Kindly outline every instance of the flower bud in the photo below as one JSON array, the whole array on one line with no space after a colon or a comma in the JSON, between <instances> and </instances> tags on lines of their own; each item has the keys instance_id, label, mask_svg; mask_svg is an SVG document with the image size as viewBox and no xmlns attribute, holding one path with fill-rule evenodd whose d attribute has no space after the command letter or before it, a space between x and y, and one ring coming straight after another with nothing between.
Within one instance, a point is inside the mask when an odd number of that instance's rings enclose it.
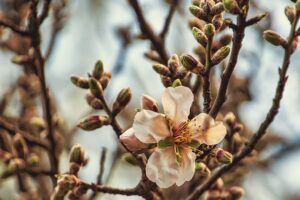
<instances>
[{"instance_id":1,"label":"flower bud","mask_svg":"<svg viewBox=\"0 0 300 200\"><path fill-rule=\"evenodd\" d=\"M91 131L100 128L104 125L108 125L110 124L110 120L105 116L100 116L96 115L98 116L92 116L85 119L77 124L77 128L78 127L86 131Z\"/></svg>"},{"instance_id":2,"label":"flower bud","mask_svg":"<svg viewBox=\"0 0 300 200\"><path fill-rule=\"evenodd\" d=\"M14 56L11 60L14 64L22 65L26 64L30 64L28 63L33 62L33 58L31 56L27 55L18 55Z\"/></svg>"},{"instance_id":3,"label":"flower bud","mask_svg":"<svg viewBox=\"0 0 300 200\"><path fill-rule=\"evenodd\" d=\"M215 33L215 26L212 24L206 24L204 27L204 32L207 37L213 37Z\"/></svg>"},{"instance_id":4,"label":"flower bud","mask_svg":"<svg viewBox=\"0 0 300 200\"><path fill-rule=\"evenodd\" d=\"M168 63L168 65L169 69L173 72L177 70L178 67L180 67L180 61L177 55L175 54L174 54L169 58Z\"/></svg>"},{"instance_id":5,"label":"flower bud","mask_svg":"<svg viewBox=\"0 0 300 200\"><path fill-rule=\"evenodd\" d=\"M280 46L285 47L287 44L286 40L281 37L280 35L273 31L269 30L265 31L264 30L263 36L266 41L267 39L267 41L275 46Z\"/></svg>"},{"instance_id":6,"label":"flower bud","mask_svg":"<svg viewBox=\"0 0 300 200\"><path fill-rule=\"evenodd\" d=\"M198 28L197 27L193 27L192 30L193 35L195 39L196 39L199 44L201 44L204 48L207 44L207 42L208 40L206 36L203 32L204 31L202 31Z\"/></svg>"},{"instance_id":7,"label":"flower bud","mask_svg":"<svg viewBox=\"0 0 300 200\"><path fill-rule=\"evenodd\" d=\"M99 80L103 74L104 70L102 61L100 60L96 62L94 66L93 73L92 71L92 75L95 79Z\"/></svg>"},{"instance_id":8,"label":"flower bud","mask_svg":"<svg viewBox=\"0 0 300 200\"><path fill-rule=\"evenodd\" d=\"M223 164L230 164L232 162L233 158L232 154L231 153L220 148L216 151L216 157L219 162Z\"/></svg>"},{"instance_id":9,"label":"flower bud","mask_svg":"<svg viewBox=\"0 0 300 200\"><path fill-rule=\"evenodd\" d=\"M38 166L39 164L40 159L39 158L36 154L31 153L26 159L26 163L28 166L33 168Z\"/></svg>"},{"instance_id":10,"label":"flower bud","mask_svg":"<svg viewBox=\"0 0 300 200\"><path fill-rule=\"evenodd\" d=\"M232 14L239 14L241 12L237 2L236 0L224 0L222 1L223 3L224 9L228 12Z\"/></svg>"},{"instance_id":11,"label":"flower bud","mask_svg":"<svg viewBox=\"0 0 300 200\"><path fill-rule=\"evenodd\" d=\"M90 78L88 84L89 82L89 87L92 94L99 99L103 99L103 89L101 84L94 78Z\"/></svg>"},{"instance_id":12,"label":"flower bud","mask_svg":"<svg viewBox=\"0 0 300 200\"><path fill-rule=\"evenodd\" d=\"M197 66L199 62L191 55L187 54L184 54L180 56L180 59L181 63L186 69L191 70L192 70L197 67Z\"/></svg>"},{"instance_id":13,"label":"flower bud","mask_svg":"<svg viewBox=\"0 0 300 200\"><path fill-rule=\"evenodd\" d=\"M235 123L236 123L236 119L235 115L231 112L230 112L226 114L224 120L227 124L231 126Z\"/></svg>"},{"instance_id":14,"label":"flower bud","mask_svg":"<svg viewBox=\"0 0 300 200\"><path fill-rule=\"evenodd\" d=\"M68 174L64 174L66 175L60 175L58 178L57 185L51 197L51 200L63 200L65 196L71 190L77 185L78 185L79 182L76 176Z\"/></svg>"},{"instance_id":15,"label":"flower bud","mask_svg":"<svg viewBox=\"0 0 300 200\"><path fill-rule=\"evenodd\" d=\"M191 5L189 8L190 13L194 15L196 17L203 20L207 18L207 15L203 9L197 6Z\"/></svg>"},{"instance_id":16,"label":"flower bud","mask_svg":"<svg viewBox=\"0 0 300 200\"><path fill-rule=\"evenodd\" d=\"M174 88L180 86L182 86L182 84L180 80L181 79L177 79L173 81L172 84L173 89Z\"/></svg>"},{"instance_id":17,"label":"flower bud","mask_svg":"<svg viewBox=\"0 0 300 200\"><path fill-rule=\"evenodd\" d=\"M172 81L170 77L162 76L161 75L161 80L164 86L166 87L170 87L172 85Z\"/></svg>"},{"instance_id":18,"label":"flower bud","mask_svg":"<svg viewBox=\"0 0 300 200\"><path fill-rule=\"evenodd\" d=\"M233 198L234 199L238 199L244 196L245 194L245 192L243 188L236 186L234 186L230 188L229 191L229 192Z\"/></svg>"},{"instance_id":19,"label":"flower bud","mask_svg":"<svg viewBox=\"0 0 300 200\"><path fill-rule=\"evenodd\" d=\"M33 131L31 132L38 134L46 128L46 124L43 118L41 117L32 117L29 122L31 130Z\"/></svg>"},{"instance_id":20,"label":"flower bud","mask_svg":"<svg viewBox=\"0 0 300 200\"><path fill-rule=\"evenodd\" d=\"M106 88L108 85L111 79L111 73L107 72L104 72L101 78L100 77L100 82L103 90L106 89Z\"/></svg>"},{"instance_id":21,"label":"flower bud","mask_svg":"<svg viewBox=\"0 0 300 200\"><path fill-rule=\"evenodd\" d=\"M158 106L158 102L157 104L156 100L151 97L147 95L142 95L141 100L141 108L146 110L150 110L156 112L158 112L159 111Z\"/></svg>"},{"instance_id":22,"label":"flower bud","mask_svg":"<svg viewBox=\"0 0 300 200\"><path fill-rule=\"evenodd\" d=\"M290 22L291 23L293 23L295 19L296 13L295 8L291 7L292 6L287 6L286 8L285 6L284 12L286 16Z\"/></svg>"},{"instance_id":23,"label":"flower bud","mask_svg":"<svg viewBox=\"0 0 300 200\"><path fill-rule=\"evenodd\" d=\"M216 4L212 7L211 12L212 15L219 15L220 14L225 10L222 2L220 2Z\"/></svg>"},{"instance_id":24,"label":"flower bud","mask_svg":"<svg viewBox=\"0 0 300 200\"><path fill-rule=\"evenodd\" d=\"M89 88L89 84L87 80L82 77L76 76L71 76L71 82L76 86L83 89L87 89Z\"/></svg>"},{"instance_id":25,"label":"flower bud","mask_svg":"<svg viewBox=\"0 0 300 200\"><path fill-rule=\"evenodd\" d=\"M181 66L182 67L177 68L176 73L176 77L182 80L183 79L185 78L188 73L187 69L186 68Z\"/></svg>"},{"instance_id":26,"label":"flower bud","mask_svg":"<svg viewBox=\"0 0 300 200\"><path fill-rule=\"evenodd\" d=\"M192 5L199 7L200 5L200 1L202 0L192 0Z\"/></svg>"},{"instance_id":27,"label":"flower bud","mask_svg":"<svg viewBox=\"0 0 300 200\"><path fill-rule=\"evenodd\" d=\"M99 110L103 109L103 105L101 101L101 100L98 99L93 95L89 93L86 95L86 100L88 104L89 105L94 109Z\"/></svg>"},{"instance_id":28,"label":"flower bud","mask_svg":"<svg viewBox=\"0 0 300 200\"><path fill-rule=\"evenodd\" d=\"M166 76L170 76L171 74L170 70L164 65L162 64L157 63L159 64L154 64L153 67L154 71L161 75Z\"/></svg>"},{"instance_id":29,"label":"flower bud","mask_svg":"<svg viewBox=\"0 0 300 200\"><path fill-rule=\"evenodd\" d=\"M0 149L0 159L5 163L11 159L12 157L12 155L8 152L4 151Z\"/></svg>"},{"instance_id":30,"label":"flower bud","mask_svg":"<svg viewBox=\"0 0 300 200\"><path fill-rule=\"evenodd\" d=\"M222 61L229 55L230 51L230 47L229 46L226 46L222 47L213 55L212 60L212 64L215 65L219 64Z\"/></svg>"},{"instance_id":31,"label":"flower bud","mask_svg":"<svg viewBox=\"0 0 300 200\"><path fill-rule=\"evenodd\" d=\"M222 27L223 23L223 17L220 13L220 15L217 15L213 17L212 23L214 26L216 30L218 30Z\"/></svg>"},{"instance_id":32,"label":"flower bud","mask_svg":"<svg viewBox=\"0 0 300 200\"><path fill-rule=\"evenodd\" d=\"M71 162L76 163L82 166L83 165L86 163L87 159L87 157L84 150L82 146L78 144L77 144L73 146L70 152L70 157L69 161Z\"/></svg>"},{"instance_id":33,"label":"flower bud","mask_svg":"<svg viewBox=\"0 0 300 200\"><path fill-rule=\"evenodd\" d=\"M138 160L129 153L124 153L122 156L122 160L123 160L134 166L139 166L139 164Z\"/></svg>"},{"instance_id":34,"label":"flower bud","mask_svg":"<svg viewBox=\"0 0 300 200\"><path fill-rule=\"evenodd\" d=\"M126 107L130 101L132 97L132 94L130 88L125 88L123 89L119 92L119 93L115 102L114 101L112 112L114 116L116 115Z\"/></svg>"},{"instance_id":35,"label":"flower bud","mask_svg":"<svg viewBox=\"0 0 300 200\"><path fill-rule=\"evenodd\" d=\"M120 135L120 139L123 144L130 150L136 152L136 151L140 151L148 148L148 145L143 143L139 140L135 136L133 128L130 128L122 134Z\"/></svg>"},{"instance_id":36,"label":"flower bud","mask_svg":"<svg viewBox=\"0 0 300 200\"><path fill-rule=\"evenodd\" d=\"M211 171L210 170L204 163L200 162L196 162L195 167L198 175L203 176L201 177L206 177L210 175Z\"/></svg>"},{"instance_id":37,"label":"flower bud","mask_svg":"<svg viewBox=\"0 0 300 200\"><path fill-rule=\"evenodd\" d=\"M28 147L24 139L20 134L16 134L13 138L13 143L17 153L19 157L24 158L25 158L25 157L28 153L29 152Z\"/></svg>"}]
</instances>

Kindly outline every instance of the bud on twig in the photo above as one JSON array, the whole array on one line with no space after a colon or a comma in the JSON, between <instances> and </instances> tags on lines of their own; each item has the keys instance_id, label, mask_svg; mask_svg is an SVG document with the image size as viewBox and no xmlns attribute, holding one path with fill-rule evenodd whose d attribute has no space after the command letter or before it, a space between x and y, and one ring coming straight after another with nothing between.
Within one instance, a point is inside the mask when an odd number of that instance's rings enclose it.
<instances>
[{"instance_id":1,"label":"bud on twig","mask_svg":"<svg viewBox=\"0 0 300 200\"><path fill-rule=\"evenodd\" d=\"M77 144L73 146L70 153L70 160L68 160L72 163L76 163L81 166L86 164L87 160L87 157L84 150L82 146L78 144Z\"/></svg>"},{"instance_id":2,"label":"bud on twig","mask_svg":"<svg viewBox=\"0 0 300 200\"><path fill-rule=\"evenodd\" d=\"M218 30L222 27L223 23L223 17L220 13L220 15L217 15L213 17L212 23L214 26L216 30Z\"/></svg>"},{"instance_id":3,"label":"bud on twig","mask_svg":"<svg viewBox=\"0 0 300 200\"><path fill-rule=\"evenodd\" d=\"M92 71L92 76L98 80L100 79L103 74L104 70L102 61L100 60L96 62L94 66L93 73Z\"/></svg>"},{"instance_id":4,"label":"bud on twig","mask_svg":"<svg viewBox=\"0 0 300 200\"><path fill-rule=\"evenodd\" d=\"M85 78L77 76L71 76L71 82L76 86L83 89L87 89L89 88L89 84L87 80Z\"/></svg>"},{"instance_id":5,"label":"bud on twig","mask_svg":"<svg viewBox=\"0 0 300 200\"><path fill-rule=\"evenodd\" d=\"M205 177L209 176L211 172L209 168L203 163L201 162L196 162L195 166L197 173L198 174L203 177Z\"/></svg>"},{"instance_id":6,"label":"bud on twig","mask_svg":"<svg viewBox=\"0 0 300 200\"><path fill-rule=\"evenodd\" d=\"M225 0L221 1L223 2L224 9L228 12L232 14L239 14L241 11L236 0Z\"/></svg>"},{"instance_id":7,"label":"bud on twig","mask_svg":"<svg viewBox=\"0 0 300 200\"><path fill-rule=\"evenodd\" d=\"M222 47L213 55L212 60L212 65L216 65L220 63L222 61L229 55L230 51L230 47L229 46L226 46Z\"/></svg>"},{"instance_id":8,"label":"bud on twig","mask_svg":"<svg viewBox=\"0 0 300 200\"><path fill-rule=\"evenodd\" d=\"M216 4L212 7L211 12L212 15L218 15L222 13L225 9L224 8L223 3L220 2Z\"/></svg>"},{"instance_id":9,"label":"bud on twig","mask_svg":"<svg viewBox=\"0 0 300 200\"><path fill-rule=\"evenodd\" d=\"M194 37L200 45L201 44L204 48L207 44L207 42L208 40L206 36L203 31L202 31L198 28L197 27L193 27L192 29L192 33Z\"/></svg>"},{"instance_id":10,"label":"bud on twig","mask_svg":"<svg viewBox=\"0 0 300 200\"><path fill-rule=\"evenodd\" d=\"M93 95L89 93L86 95L86 100L88 104L89 105L94 109L99 110L103 109L103 105L101 101L101 100L98 99Z\"/></svg>"},{"instance_id":11,"label":"bud on twig","mask_svg":"<svg viewBox=\"0 0 300 200\"><path fill-rule=\"evenodd\" d=\"M269 30L265 31L264 30L263 36L266 41L267 39L267 41L275 46L281 46L285 48L287 44L287 41L280 36L280 35L273 31Z\"/></svg>"},{"instance_id":12,"label":"bud on twig","mask_svg":"<svg viewBox=\"0 0 300 200\"><path fill-rule=\"evenodd\" d=\"M73 175L67 174L63 175L59 175L57 183L57 185L54 192L51 197L51 200L63 200L65 196L71 190L79 183L77 177Z\"/></svg>"},{"instance_id":13,"label":"bud on twig","mask_svg":"<svg viewBox=\"0 0 300 200\"><path fill-rule=\"evenodd\" d=\"M161 75L166 76L170 76L171 74L170 70L164 65L162 64L157 63L159 64L154 64L153 67L154 71Z\"/></svg>"},{"instance_id":14,"label":"bud on twig","mask_svg":"<svg viewBox=\"0 0 300 200\"><path fill-rule=\"evenodd\" d=\"M244 196L245 194L245 192L243 188L236 186L234 186L229 189L229 193L230 193L233 199L238 199Z\"/></svg>"},{"instance_id":15,"label":"bud on twig","mask_svg":"<svg viewBox=\"0 0 300 200\"><path fill-rule=\"evenodd\" d=\"M130 164L135 166L139 166L139 164L138 160L129 153L125 153L122 155L122 159Z\"/></svg>"},{"instance_id":16,"label":"bud on twig","mask_svg":"<svg viewBox=\"0 0 300 200\"><path fill-rule=\"evenodd\" d=\"M174 88L180 86L182 86L182 84L180 80L181 79L177 79L173 81L172 86Z\"/></svg>"},{"instance_id":17,"label":"bud on twig","mask_svg":"<svg viewBox=\"0 0 300 200\"><path fill-rule=\"evenodd\" d=\"M197 6L193 5L192 4L189 8L189 9L191 13L192 14L196 17L200 19L205 20L207 17L207 15L203 9Z\"/></svg>"},{"instance_id":18,"label":"bud on twig","mask_svg":"<svg viewBox=\"0 0 300 200\"><path fill-rule=\"evenodd\" d=\"M169 69L173 72L177 70L178 67L179 69L180 65L180 61L177 55L178 54L174 54L169 58L168 63L168 65Z\"/></svg>"},{"instance_id":19,"label":"bud on twig","mask_svg":"<svg viewBox=\"0 0 300 200\"><path fill-rule=\"evenodd\" d=\"M115 102L114 101L112 112L114 116L115 116L127 106L131 99L132 95L130 88L126 88L122 89L119 93Z\"/></svg>"},{"instance_id":20,"label":"bud on twig","mask_svg":"<svg viewBox=\"0 0 300 200\"><path fill-rule=\"evenodd\" d=\"M180 56L180 59L181 63L183 66L184 67L189 70L192 70L197 67L197 66L199 62L191 55L187 54L184 54Z\"/></svg>"},{"instance_id":21,"label":"bud on twig","mask_svg":"<svg viewBox=\"0 0 300 200\"><path fill-rule=\"evenodd\" d=\"M77 127L78 127L86 131L91 131L99 128L105 125L109 125L110 123L110 121L108 117L104 116L92 116L90 117L89 117L78 124L77 123Z\"/></svg>"},{"instance_id":22,"label":"bud on twig","mask_svg":"<svg viewBox=\"0 0 300 200\"><path fill-rule=\"evenodd\" d=\"M104 72L101 78L100 77L100 82L103 90L105 90L109 83L111 79L111 73L107 72Z\"/></svg>"},{"instance_id":23,"label":"bud on twig","mask_svg":"<svg viewBox=\"0 0 300 200\"><path fill-rule=\"evenodd\" d=\"M285 8L285 14L290 22L291 23L293 23L295 18L296 12L294 7L288 6Z\"/></svg>"},{"instance_id":24,"label":"bud on twig","mask_svg":"<svg viewBox=\"0 0 300 200\"><path fill-rule=\"evenodd\" d=\"M218 149L217 149L216 153L216 157L219 162L223 164L230 164L232 161L233 157L231 153L220 148Z\"/></svg>"},{"instance_id":25,"label":"bud on twig","mask_svg":"<svg viewBox=\"0 0 300 200\"><path fill-rule=\"evenodd\" d=\"M89 81L89 87L92 94L99 99L103 99L103 89L101 84L94 78L90 78Z\"/></svg>"},{"instance_id":26,"label":"bud on twig","mask_svg":"<svg viewBox=\"0 0 300 200\"><path fill-rule=\"evenodd\" d=\"M215 33L215 26L212 24L206 24L204 27L204 31L205 35L209 38L213 37Z\"/></svg>"}]
</instances>

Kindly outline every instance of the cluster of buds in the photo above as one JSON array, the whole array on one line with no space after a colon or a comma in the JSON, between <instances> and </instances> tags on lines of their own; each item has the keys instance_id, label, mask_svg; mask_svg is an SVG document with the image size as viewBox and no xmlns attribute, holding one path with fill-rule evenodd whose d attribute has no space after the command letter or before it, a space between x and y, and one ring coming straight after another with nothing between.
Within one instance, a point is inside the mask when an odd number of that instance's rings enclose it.
<instances>
[{"instance_id":1,"label":"cluster of buds","mask_svg":"<svg viewBox=\"0 0 300 200\"><path fill-rule=\"evenodd\" d=\"M52 193L51 200L63 200L68 193L72 190L76 188L75 187L79 185L79 181L78 179L75 175L69 174L62 174L64 175L59 175L57 178L57 185L55 188L54 192Z\"/></svg>"},{"instance_id":2,"label":"cluster of buds","mask_svg":"<svg viewBox=\"0 0 300 200\"><path fill-rule=\"evenodd\" d=\"M107 113L108 108L104 98L104 91L107 87L109 83L111 78L111 74L109 72L105 72L102 61L97 61L94 66L93 71L88 76L88 78L77 76L71 76L71 80L74 85L80 88L89 90L89 92L86 96L86 100L89 106L96 110L100 110L104 109ZM109 117L105 116L92 116L88 117L77 124L78 127L82 129L87 131L91 131L100 128L105 125L109 125L111 123L109 118L115 116L121 112L127 106L131 99L131 90L128 88L124 88L126 89L121 90L118 95L113 105L112 111L108 113Z\"/></svg>"},{"instance_id":3,"label":"cluster of buds","mask_svg":"<svg viewBox=\"0 0 300 200\"><path fill-rule=\"evenodd\" d=\"M222 35L218 41L213 41L214 36L218 33L222 32L227 26L227 19L224 19L223 14L225 10L225 1L221 2L212 0L206 1L195 0L190 7L190 11L196 18L191 21L190 24L192 31L194 37L199 44L199 46L195 49L195 53L200 57L200 61L198 61L190 55L185 54L181 56L181 61L184 67L190 71L196 74L201 75L205 74L205 68L206 62L209 58L210 63L210 67L218 64L224 60L230 53L230 49L229 45L231 41L231 35L226 34ZM212 57L208 58L206 57L212 53Z\"/></svg>"},{"instance_id":4,"label":"cluster of buds","mask_svg":"<svg viewBox=\"0 0 300 200\"><path fill-rule=\"evenodd\" d=\"M162 82L165 87L168 87L180 84L181 81L186 77L188 72L180 63L179 57L175 54L173 55L172 55L168 61L168 62L167 66L166 66L162 64L157 64L153 65L153 67L154 71L158 73L161 77Z\"/></svg>"},{"instance_id":5,"label":"cluster of buds","mask_svg":"<svg viewBox=\"0 0 300 200\"><path fill-rule=\"evenodd\" d=\"M220 188L214 188L210 190L206 193L205 200L237 200L242 198L245 194L245 193L244 189L238 186L234 186L228 189L222 187Z\"/></svg>"},{"instance_id":6,"label":"cluster of buds","mask_svg":"<svg viewBox=\"0 0 300 200\"><path fill-rule=\"evenodd\" d=\"M32 63L33 61L34 63L34 49L32 48L31 47L28 51L28 53L23 55L17 55L12 58L11 61L16 64L21 65L27 65Z\"/></svg>"}]
</instances>

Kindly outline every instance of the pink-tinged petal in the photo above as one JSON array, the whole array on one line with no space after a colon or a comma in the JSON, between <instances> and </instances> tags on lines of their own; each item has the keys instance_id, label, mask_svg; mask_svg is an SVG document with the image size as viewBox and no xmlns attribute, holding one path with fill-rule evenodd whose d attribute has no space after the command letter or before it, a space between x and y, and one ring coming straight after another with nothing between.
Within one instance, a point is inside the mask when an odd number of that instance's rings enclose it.
<instances>
[{"instance_id":1,"label":"pink-tinged petal","mask_svg":"<svg viewBox=\"0 0 300 200\"><path fill-rule=\"evenodd\" d=\"M153 98L147 95L142 95L140 102L141 100L141 108L147 110L152 110L150 111L158 112L158 105L157 101Z\"/></svg>"},{"instance_id":2,"label":"pink-tinged petal","mask_svg":"<svg viewBox=\"0 0 300 200\"><path fill-rule=\"evenodd\" d=\"M175 184L178 179L179 173L179 166L176 160L175 152L173 147L174 146L162 149L158 149L152 153L148 160L146 167L146 174L149 179L151 181L156 183L159 187L163 188L167 188Z\"/></svg>"},{"instance_id":3,"label":"pink-tinged petal","mask_svg":"<svg viewBox=\"0 0 300 200\"><path fill-rule=\"evenodd\" d=\"M188 118L193 100L193 95L192 91L188 88L183 86L179 86L174 88L172 87L168 87L164 92L162 96L162 102L165 114L172 119L175 123L175 125L179 125L180 123L188 120Z\"/></svg>"},{"instance_id":4,"label":"pink-tinged petal","mask_svg":"<svg viewBox=\"0 0 300 200\"><path fill-rule=\"evenodd\" d=\"M225 138L227 131L227 130L223 123L221 122L216 122L214 126L210 127L204 135L203 140L204 143L208 145L214 145L219 143Z\"/></svg>"},{"instance_id":5,"label":"pink-tinged petal","mask_svg":"<svg viewBox=\"0 0 300 200\"><path fill-rule=\"evenodd\" d=\"M134 132L133 128L130 128L121 135L120 134L120 139L123 144L129 149L132 151L137 151L142 150L147 148L148 146L137 139L134 133Z\"/></svg>"},{"instance_id":6,"label":"pink-tinged petal","mask_svg":"<svg viewBox=\"0 0 300 200\"><path fill-rule=\"evenodd\" d=\"M212 126L214 125L214 119L209 115L205 113L201 113L195 117L189 122L188 126L189 130L192 135L192 137L196 139L198 137L202 137L205 132Z\"/></svg>"},{"instance_id":7,"label":"pink-tinged petal","mask_svg":"<svg viewBox=\"0 0 300 200\"><path fill-rule=\"evenodd\" d=\"M142 110L136 114L133 125L134 132L136 137L142 142L145 143L155 143L170 136L170 132L168 127L166 123L165 117L163 114L155 112L148 110Z\"/></svg>"},{"instance_id":8,"label":"pink-tinged petal","mask_svg":"<svg viewBox=\"0 0 300 200\"><path fill-rule=\"evenodd\" d=\"M176 185L180 186L187 181L189 181L193 178L195 171L195 165L196 155L192 151L190 148L183 148L181 151L182 160L181 161L179 164L179 174L178 178L176 182Z\"/></svg>"}]
</instances>

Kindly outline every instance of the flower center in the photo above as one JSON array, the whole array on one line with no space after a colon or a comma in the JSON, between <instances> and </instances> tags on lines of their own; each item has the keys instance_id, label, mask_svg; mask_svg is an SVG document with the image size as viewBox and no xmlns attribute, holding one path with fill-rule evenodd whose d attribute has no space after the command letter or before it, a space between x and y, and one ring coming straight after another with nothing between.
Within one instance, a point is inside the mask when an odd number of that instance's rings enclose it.
<instances>
[{"instance_id":1,"label":"flower center","mask_svg":"<svg viewBox=\"0 0 300 200\"><path fill-rule=\"evenodd\" d=\"M174 143L179 144L183 144L190 143L192 140L191 135L189 130L188 125L189 122L187 121L182 123L181 123L178 128L173 129L172 131L173 133Z\"/></svg>"}]
</instances>

